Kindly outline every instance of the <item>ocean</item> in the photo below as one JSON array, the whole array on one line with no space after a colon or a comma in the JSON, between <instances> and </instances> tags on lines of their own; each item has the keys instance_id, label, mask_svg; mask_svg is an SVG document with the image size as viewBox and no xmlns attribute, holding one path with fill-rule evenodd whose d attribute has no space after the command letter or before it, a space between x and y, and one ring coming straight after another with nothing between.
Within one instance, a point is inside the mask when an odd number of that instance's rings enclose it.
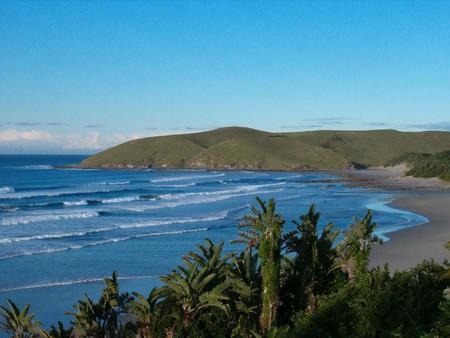
<instances>
[{"instance_id":1,"label":"ocean","mask_svg":"<svg viewBox=\"0 0 450 338\"><path fill-rule=\"evenodd\" d=\"M345 229L355 217L363 217L369 208L374 210L374 221L378 224L377 233L388 240L389 232L427 222L425 217L389 207L388 203L403 193L345 186L337 177L323 173L305 172L203 171L179 170L116 170L58 169L57 166L78 163L87 156L19 155L0 155L0 305L11 299L20 305L31 303L31 310L46 327L60 320L68 324L71 317L65 314L85 292L96 299L103 285L102 279L117 270L122 291L137 291L147 295L152 287L160 285L159 276L169 272L187 251L195 249L195 244L209 238L214 241L225 240L227 251L239 249L239 245L229 243L237 237L237 224L255 203L256 195L265 200L276 198L278 211L286 218L286 231L293 228L292 220L305 213L311 203L316 203L321 215L321 227L331 221L340 229Z\"/></svg>"}]
</instances>

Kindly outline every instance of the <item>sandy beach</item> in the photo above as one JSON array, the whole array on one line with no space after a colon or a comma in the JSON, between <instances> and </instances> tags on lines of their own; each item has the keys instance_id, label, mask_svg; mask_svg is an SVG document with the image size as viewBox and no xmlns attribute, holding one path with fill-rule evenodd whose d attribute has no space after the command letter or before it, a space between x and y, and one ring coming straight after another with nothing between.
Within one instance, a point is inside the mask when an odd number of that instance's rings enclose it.
<instances>
[{"instance_id":1,"label":"sandy beach","mask_svg":"<svg viewBox=\"0 0 450 338\"><path fill-rule=\"evenodd\" d=\"M391 206L425 216L429 219L429 223L393 232L388 234L390 240L383 245L375 247L372 251L370 267L382 266L387 262L392 270L406 269L416 265L425 259L434 259L439 262L450 258L450 251L446 250L444 246L446 242L450 240L450 183L437 179L427 179L407 177L403 177L404 167L358 170L342 170L333 172L340 176L352 179L349 184L379 189L408 191L408 195L392 202Z\"/></svg>"}]
</instances>

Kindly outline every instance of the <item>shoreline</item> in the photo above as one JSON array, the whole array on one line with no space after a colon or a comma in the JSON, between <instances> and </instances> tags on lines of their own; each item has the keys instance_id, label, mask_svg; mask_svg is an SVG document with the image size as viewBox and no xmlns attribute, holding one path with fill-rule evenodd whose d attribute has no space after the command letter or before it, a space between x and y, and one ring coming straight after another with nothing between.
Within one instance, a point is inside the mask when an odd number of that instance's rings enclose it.
<instances>
[{"instance_id":1,"label":"shoreline","mask_svg":"<svg viewBox=\"0 0 450 338\"><path fill-rule=\"evenodd\" d=\"M436 178L416 178L402 176L407 168L400 166L388 168L348 169L324 169L320 170L308 169L274 170L248 169L246 170L258 172L317 172L331 174L340 177L339 181L349 186L354 186L368 189L394 191L408 193L402 196L397 196L388 206L421 215L427 218L429 222L386 233L385 236L390 239L381 246L374 246L370 260L370 267L382 266L387 262L392 271L406 269L417 265L425 259L433 259L440 263L445 259L450 259L450 251L445 249L445 243L450 240L450 183ZM150 170L165 171L179 170L198 171L241 171L244 169L208 168L210 169L191 168L176 169L170 168L150 168ZM149 168L119 168L96 168L102 170L136 171L143 170L149 170ZM80 166L55 167L57 169L93 169Z\"/></svg>"},{"instance_id":2,"label":"shoreline","mask_svg":"<svg viewBox=\"0 0 450 338\"><path fill-rule=\"evenodd\" d=\"M338 176L353 179L349 185L367 188L406 192L411 194L400 196L386 205L392 207L421 215L427 218L430 222L386 233L390 240L381 245L377 245L372 248L369 267L373 268L378 266L383 267L387 262L391 271L402 270L413 267L425 260L433 259L440 264L446 259L450 260L450 251L445 248L446 242L450 240L450 183L439 179L403 177L404 167L395 168L369 169L356 171L344 170L337 170L333 172Z\"/></svg>"},{"instance_id":3,"label":"shoreline","mask_svg":"<svg viewBox=\"0 0 450 338\"><path fill-rule=\"evenodd\" d=\"M401 196L389 204L391 207L422 215L428 218L429 222L387 233L389 240L382 245L377 245L373 247L370 259L370 267L382 266L387 262L391 271L407 269L415 266L426 259L433 259L440 264L446 259L450 259L450 251L445 248L445 244L450 238L450 191L429 191L427 192L422 192L414 196Z\"/></svg>"}]
</instances>

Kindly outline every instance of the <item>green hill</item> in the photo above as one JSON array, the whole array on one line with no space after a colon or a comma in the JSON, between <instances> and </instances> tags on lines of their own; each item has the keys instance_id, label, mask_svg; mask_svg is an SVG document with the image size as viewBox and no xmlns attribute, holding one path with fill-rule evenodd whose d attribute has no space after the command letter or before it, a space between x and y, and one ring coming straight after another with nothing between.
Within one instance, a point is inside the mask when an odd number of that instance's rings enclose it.
<instances>
[{"instance_id":1,"label":"green hill","mask_svg":"<svg viewBox=\"0 0 450 338\"><path fill-rule=\"evenodd\" d=\"M401 132L393 130L355 131L324 131L273 133L238 127L228 127L205 132L144 138L130 141L108 149L90 157L81 163L82 167L125 168L193 168L290 170L301 169L327 169L357 167L371 167L384 165L394 158L409 152L434 153L450 149L450 132Z\"/></svg>"}]
</instances>

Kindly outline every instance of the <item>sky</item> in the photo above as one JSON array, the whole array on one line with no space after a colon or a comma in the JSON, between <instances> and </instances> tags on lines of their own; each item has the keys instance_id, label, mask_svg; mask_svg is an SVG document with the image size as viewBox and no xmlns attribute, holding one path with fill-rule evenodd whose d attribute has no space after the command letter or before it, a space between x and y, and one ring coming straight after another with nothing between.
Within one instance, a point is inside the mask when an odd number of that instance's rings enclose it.
<instances>
[{"instance_id":1,"label":"sky","mask_svg":"<svg viewBox=\"0 0 450 338\"><path fill-rule=\"evenodd\" d=\"M0 153L91 153L130 139L148 136L200 131L227 126L244 126L269 131L292 131L330 129L346 129L450 130L450 1L396 1L294 2L270 1L122 1L3 1L0 5Z\"/></svg>"}]
</instances>

